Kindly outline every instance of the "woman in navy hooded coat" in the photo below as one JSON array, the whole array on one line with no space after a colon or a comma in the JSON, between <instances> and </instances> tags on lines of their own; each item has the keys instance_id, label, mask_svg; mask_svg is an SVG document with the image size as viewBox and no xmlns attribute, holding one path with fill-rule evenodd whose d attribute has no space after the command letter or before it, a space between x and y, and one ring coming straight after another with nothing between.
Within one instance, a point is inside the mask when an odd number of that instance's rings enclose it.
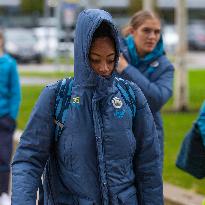
<instances>
[{"instance_id":1,"label":"woman in navy hooded coat","mask_svg":"<svg viewBox=\"0 0 205 205\"><path fill-rule=\"evenodd\" d=\"M50 172L47 186L44 186L44 204L49 205L144 205L163 205L162 180L159 165L159 145L154 120L145 97L135 84L130 83L136 98L136 111L134 116L130 115L129 108L116 85L115 70L119 55L119 46L117 30L113 23L110 15L103 10L93 9L81 12L78 18L76 28L76 35L74 45L74 77L71 100L68 112L67 120L64 125L64 129L56 145L53 139L55 125L53 119L56 83L45 88L35 106L14 157L12 168L13 183L12 188L12 205L36 205L36 194L46 162L51 153L55 155L56 161Z\"/></svg>"},{"instance_id":2,"label":"woman in navy hooded coat","mask_svg":"<svg viewBox=\"0 0 205 205\"><path fill-rule=\"evenodd\" d=\"M161 117L160 111L163 106L169 99L172 95L173 85L173 80L174 70L173 66L167 58L164 51L163 47L163 43L161 33L161 28L160 21L159 17L155 14L149 11L139 11L133 15L128 26L124 28L122 32L124 37L121 41L121 54L117 70L121 77L125 79L133 82L137 84L140 88L145 96L147 100L154 118L156 125L160 144L161 156L161 168L163 163L163 146L164 142L163 125Z\"/></svg>"}]
</instances>

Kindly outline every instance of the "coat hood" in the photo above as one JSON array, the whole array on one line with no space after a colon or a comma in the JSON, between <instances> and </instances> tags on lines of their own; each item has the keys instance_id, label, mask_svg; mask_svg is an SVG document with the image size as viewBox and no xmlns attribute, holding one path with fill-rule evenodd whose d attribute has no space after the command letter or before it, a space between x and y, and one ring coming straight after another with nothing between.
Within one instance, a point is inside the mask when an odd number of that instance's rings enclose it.
<instances>
[{"instance_id":1,"label":"coat hood","mask_svg":"<svg viewBox=\"0 0 205 205\"><path fill-rule=\"evenodd\" d=\"M115 68L117 65L119 54L119 44L118 31L113 22L112 19L111 15L107 12L103 10L95 9L88 9L81 12L78 17L76 27L74 45L74 75L75 83L79 84L83 86L88 85L96 85L98 81L99 83L99 77L100 79L104 78L100 76L95 73L91 67L89 61L89 52L94 32L98 28L101 23L105 21L106 22L110 25L112 31L113 37L115 40L116 52L117 58L116 56ZM112 75L113 76L115 72L115 70Z\"/></svg>"}]
</instances>

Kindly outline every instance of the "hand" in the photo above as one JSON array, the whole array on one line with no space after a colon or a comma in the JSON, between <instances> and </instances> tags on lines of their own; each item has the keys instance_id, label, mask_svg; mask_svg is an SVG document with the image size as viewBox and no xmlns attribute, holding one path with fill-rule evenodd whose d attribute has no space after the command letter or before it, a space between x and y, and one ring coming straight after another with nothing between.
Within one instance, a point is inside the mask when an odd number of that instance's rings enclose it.
<instances>
[{"instance_id":1,"label":"hand","mask_svg":"<svg viewBox=\"0 0 205 205\"><path fill-rule=\"evenodd\" d=\"M128 65L128 63L126 59L124 58L123 54L120 54L119 59L118 67L116 69L119 74L121 74Z\"/></svg>"}]
</instances>

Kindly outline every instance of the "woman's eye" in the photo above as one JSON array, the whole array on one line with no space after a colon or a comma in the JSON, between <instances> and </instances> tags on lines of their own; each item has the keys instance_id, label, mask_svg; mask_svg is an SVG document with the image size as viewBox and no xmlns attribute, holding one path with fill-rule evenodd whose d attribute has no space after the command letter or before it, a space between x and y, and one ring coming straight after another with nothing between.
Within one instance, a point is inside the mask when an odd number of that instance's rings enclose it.
<instances>
[{"instance_id":1,"label":"woman's eye","mask_svg":"<svg viewBox=\"0 0 205 205\"><path fill-rule=\"evenodd\" d=\"M108 60L108 64L111 64L115 62L115 59L111 59L113 60Z\"/></svg>"},{"instance_id":2,"label":"woman's eye","mask_svg":"<svg viewBox=\"0 0 205 205\"><path fill-rule=\"evenodd\" d=\"M145 30L144 28L144 32L148 34L151 33L151 29L146 28Z\"/></svg>"},{"instance_id":3,"label":"woman's eye","mask_svg":"<svg viewBox=\"0 0 205 205\"><path fill-rule=\"evenodd\" d=\"M142 31L146 34L149 35L149 34L154 33L155 35L159 35L160 34L160 30L156 29L157 30L146 28Z\"/></svg>"},{"instance_id":4,"label":"woman's eye","mask_svg":"<svg viewBox=\"0 0 205 205\"><path fill-rule=\"evenodd\" d=\"M160 34L160 30L155 30L155 35L159 35Z\"/></svg>"},{"instance_id":5,"label":"woman's eye","mask_svg":"<svg viewBox=\"0 0 205 205\"><path fill-rule=\"evenodd\" d=\"M91 62L96 64L101 62L99 61L101 60L96 59L90 59Z\"/></svg>"}]
</instances>

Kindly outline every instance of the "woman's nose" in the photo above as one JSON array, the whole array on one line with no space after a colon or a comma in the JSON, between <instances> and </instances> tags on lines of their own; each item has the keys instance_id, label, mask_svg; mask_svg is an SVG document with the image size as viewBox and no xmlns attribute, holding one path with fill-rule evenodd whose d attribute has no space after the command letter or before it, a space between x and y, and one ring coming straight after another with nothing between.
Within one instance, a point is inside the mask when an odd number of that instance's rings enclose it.
<instances>
[{"instance_id":1,"label":"woman's nose","mask_svg":"<svg viewBox=\"0 0 205 205\"><path fill-rule=\"evenodd\" d=\"M100 71L104 72L109 71L109 67L108 67L107 63L102 63L100 67Z\"/></svg>"},{"instance_id":2,"label":"woman's nose","mask_svg":"<svg viewBox=\"0 0 205 205\"><path fill-rule=\"evenodd\" d=\"M148 37L151 38L155 38L155 33L153 31L149 33Z\"/></svg>"}]
</instances>

